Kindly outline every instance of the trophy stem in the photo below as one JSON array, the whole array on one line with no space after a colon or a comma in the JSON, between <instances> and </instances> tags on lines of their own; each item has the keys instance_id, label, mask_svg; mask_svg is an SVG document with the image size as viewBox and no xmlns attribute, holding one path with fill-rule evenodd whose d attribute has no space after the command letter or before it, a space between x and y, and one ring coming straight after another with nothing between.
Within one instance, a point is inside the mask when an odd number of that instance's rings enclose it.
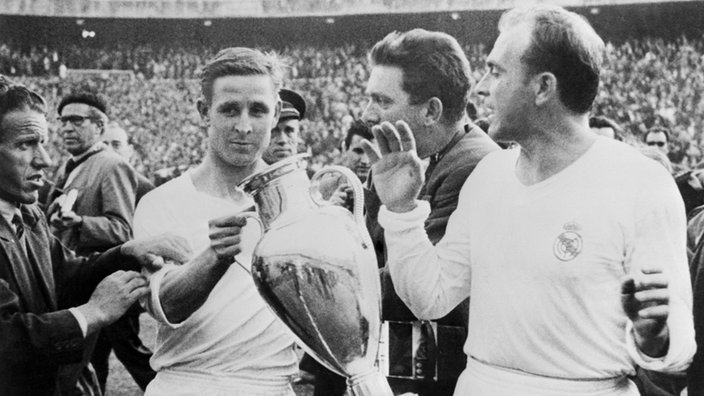
<instances>
[{"instance_id":1,"label":"trophy stem","mask_svg":"<svg viewBox=\"0 0 704 396\"><path fill-rule=\"evenodd\" d=\"M378 370L374 370L363 374L348 378L347 381L348 389L348 393L353 396L393 396L393 393L385 377Z\"/></svg>"}]
</instances>

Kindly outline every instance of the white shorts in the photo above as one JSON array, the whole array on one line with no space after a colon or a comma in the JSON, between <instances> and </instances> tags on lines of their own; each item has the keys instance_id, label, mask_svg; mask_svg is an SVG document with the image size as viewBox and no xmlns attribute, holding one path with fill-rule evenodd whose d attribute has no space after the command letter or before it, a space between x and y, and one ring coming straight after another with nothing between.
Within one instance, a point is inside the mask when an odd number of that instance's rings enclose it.
<instances>
[{"instance_id":1,"label":"white shorts","mask_svg":"<svg viewBox=\"0 0 704 396\"><path fill-rule=\"evenodd\" d=\"M482 396L491 395L532 396L640 396L635 384L626 377L621 377L598 380L573 380L553 378L533 375L517 371L484 364L470 357L467 362L467 366L459 378L454 394L456 396Z\"/></svg>"},{"instance_id":2,"label":"white shorts","mask_svg":"<svg viewBox=\"0 0 704 396\"><path fill-rule=\"evenodd\" d=\"M145 396L189 396L193 395L204 396L295 396L288 377L277 379L245 378L229 376L212 375L187 371L173 370L160 370L148 386L145 392Z\"/></svg>"}]
</instances>

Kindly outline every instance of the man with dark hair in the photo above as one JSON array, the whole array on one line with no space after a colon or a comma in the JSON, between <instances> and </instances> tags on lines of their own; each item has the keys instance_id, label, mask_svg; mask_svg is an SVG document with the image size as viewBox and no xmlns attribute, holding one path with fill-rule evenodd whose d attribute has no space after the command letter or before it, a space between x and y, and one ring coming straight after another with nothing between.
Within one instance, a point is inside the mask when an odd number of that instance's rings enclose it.
<instances>
[{"instance_id":1,"label":"man with dark hair","mask_svg":"<svg viewBox=\"0 0 704 396\"><path fill-rule=\"evenodd\" d=\"M69 248L80 254L101 252L127 241L132 237L132 218L134 213L138 178L137 173L125 159L108 149L100 138L108 123L106 102L102 96L88 91L78 91L68 95L61 100L58 109L60 125L59 130L65 149L72 157L60 168L55 186L56 191L50 195L56 199L48 207L47 214L54 229L54 234ZM96 343L95 353L91 359L100 387L104 393L109 371L109 353L112 348L139 386L144 389L155 374L149 367L150 351L127 339L139 339L135 327L139 317L133 312L100 333Z\"/></svg>"},{"instance_id":2,"label":"man with dark hair","mask_svg":"<svg viewBox=\"0 0 704 396\"><path fill-rule=\"evenodd\" d=\"M306 106L304 99L294 91L282 88L279 92L279 96L282 102L281 111L277 125L271 130L271 137L269 145L262 155L263 160L268 164L272 164L278 161L292 156L297 154L300 141L300 121L305 116Z\"/></svg>"},{"instance_id":3,"label":"man with dark hair","mask_svg":"<svg viewBox=\"0 0 704 396\"><path fill-rule=\"evenodd\" d=\"M373 162L372 171L382 203L378 219L385 229L391 273L399 295L420 318L437 318L471 294L469 332L464 349L469 359L454 394L501 395L639 395L636 386L628 379L638 366L666 373L686 369L696 348L691 313L692 298L687 266L684 210L673 180L663 167L621 142L598 138L588 128L588 113L597 91L604 44L584 18L556 6L508 10L499 21L499 36L487 60L488 71L475 88L493 113L488 133L496 140L517 142L517 148L488 154L463 185L457 209L451 215L444 238L434 246L423 231L430 207L416 198L423 183L421 164L416 153L412 128L405 122L385 123L373 130L380 152L364 145Z\"/></svg>"},{"instance_id":4,"label":"man with dark hair","mask_svg":"<svg viewBox=\"0 0 704 396\"><path fill-rule=\"evenodd\" d=\"M668 155L670 151L669 140L670 142L670 131L666 128L657 126L652 128L647 131L643 138L644 143L649 146L654 147L661 151L665 154Z\"/></svg>"},{"instance_id":5,"label":"man with dark hair","mask_svg":"<svg viewBox=\"0 0 704 396\"><path fill-rule=\"evenodd\" d=\"M669 158L671 149L671 133L668 128L660 126L656 126L649 129L643 137L644 143L648 146L658 150ZM689 182L696 182L695 180L689 178L690 171L686 166L673 161L671 164L672 169L671 173L678 178L677 184L682 188L683 186L680 181Z\"/></svg>"},{"instance_id":6,"label":"man with dark hair","mask_svg":"<svg viewBox=\"0 0 704 396\"><path fill-rule=\"evenodd\" d=\"M353 171L363 184L366 182L370 168L369 158L361 147L361 142L364 140L372 141L374 137L368 124L362 121L354 121L348 130L341 146L342 156L340 163Z\"/></svg>"},{"instance_id":7,"label":"man with dark hair","mask_svg":"<svg viewBox=\"0 0 704 396\"><path fill-rule=\"evenodd\" d=\"M469 63L458 42L448 34L416 29L404 33L394 32L375 44L369 55L371 70L366 90L369 102L362 116L363 120L371 125L402 119L411 124L420 158L430 160L425 173L425 182L417 197L430 202L431 213L423 228L434 244L444 235L449 215L456 208L460 187L482 158L499 148L485 133L468 121L466 111L471 85L471 72ZM450 395L460 373L465 366L465 357L461 350L461 344L466 337L467 325L467 301L459 301L444 314L431 321L420 321L398 297L386 264L387 249L383 230L376 220L380 202L375 194L367 194L367 225L376 251L382 278L382 316L388 339L388 361L382 364L386 369L392 389L396 392L414 392L422 395ZM380 187L373 171L370 176L372 190ZM413 332L420 334L419 342L413 343Z\"/></svg>"},{"instance_id":8,"label":"man with dark hair","mask_svg":"<svg viewBox=\"0 0 704 396\"><path fill-rule=\"evenodd\" d=\"M147 262L149 253L164 255L176 260L183 260L188 252L182 249L172 249L167 246L176 240L162 237L140 242L131 241L89 258L78 258L51 235L46 219L36 204L45 169L52 163L44 147L48 132L45 116L45 102L39 95L23 86L14 84L0 75L0 193L0 312L0 395L59 395L59 374L67 365L81 362L86 344L86 337L118 319L136 300L149 292L147 281L137 272L141 266L135 258Z\"/></svg>"},{"instance_id":9,"label":"man with dark hair","mask_svg":"<svg viewBox=\"0 0 704 396\"><path fill-rule=\"evenodd\" d=\"M183 236L196 251L213 244L213 237L227 235L226 241L233 245L232 249L216 250L214 254L205 254L183 266L168 265L150 276L151 295L146 304L147 311L158 320L158 333L152 365L158 374L147 389L146 395L234 394L245 395L294 395L289 381L296 372L296 358L290 333L268 308L258 293L248 271L254 245L260 230L250 230L240 212L252 209L253 202L238 186L242 180L267 166L261 157L269 142L270 133L277 121L282 106L278 94L282 78L281 65L276 56L241 47L222 50L204 66L201 78L202 95L197 102L198 111L207 129L208 149L202 164L150 192L140 202L135 215L135 236L155 235L167 230Z\"/></svg>"}]
</instances>

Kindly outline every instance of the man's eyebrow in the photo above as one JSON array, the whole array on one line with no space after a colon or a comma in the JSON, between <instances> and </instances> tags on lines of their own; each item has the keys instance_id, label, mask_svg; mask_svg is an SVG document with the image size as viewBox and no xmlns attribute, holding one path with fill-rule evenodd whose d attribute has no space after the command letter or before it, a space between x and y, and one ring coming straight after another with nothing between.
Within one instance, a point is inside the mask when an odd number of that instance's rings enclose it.
<instances>
[{"instance_id":1,"label":"man's eyebrow","mask_svg":"<svg viewBox=\"0 0 704 396\"><path fill-rule=\"evenodd\" d=\"M392 99L388 96L381 93L375 92L373 92L368 95L375 99L390 100Z\"/></svg>"},{"instance_id":2,"label":"man's eyebrow","mask_svg":"<svg viewBox=\"0 0 704 396\"><path fill-rule=\"evenodd\" d=\"M257 101L254 101L250 102L249 106L252 108L261 108L268 111L272 108L266 103L267 102L255 100Z\"/></svg>"},{"instance_id":3,"label":"man's eyebrow","mask_svg":"<svg viewBox=\"0 0 704 396\"><path fill-rule=\"evenodd\" d=\"M487 60L486 62L486 66L489 68L496 68L501 69L501 68L495 61L491 60Z\"/></svg>"},{"instance_id":4,"label":"man's eyebrow","mask_svg":"<svg viewBox=\"0 0 704 396\"><path fill-rule=\"evenodd\" d=\"M220 103L217 107L219 108L230 107L236 106L239 107L239 103L235 101L228 101Z\"/></svg>"}]
</instances>

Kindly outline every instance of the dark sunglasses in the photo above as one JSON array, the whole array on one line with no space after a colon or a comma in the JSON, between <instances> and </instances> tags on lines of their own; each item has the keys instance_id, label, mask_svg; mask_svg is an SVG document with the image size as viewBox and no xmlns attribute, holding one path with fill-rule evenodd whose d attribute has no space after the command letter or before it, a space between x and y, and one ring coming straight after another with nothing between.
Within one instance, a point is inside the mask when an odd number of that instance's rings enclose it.
<instances>
[{"instance_id":1,"label":"dark sunglasses","mask_svg":"<svg viewBox=\"0 0 704 396\"><path fill-rule=\"evenodd\" d=\"M666 143L667 142L657 141L650 141L645 143L649 146L654 146L663 147Z\"/></svg>"},{"instance_id":2,"label":"dark sunglasses","mask_svg":"<svg viewBox=\"0 0 704 396\"><path fill-rule=\"evenodd\" d=\"M68 115L64 116L61 116L56 119L62 124L60 125L66 125L67 121L73 124L74 126L79 127L83 125L86 120L94 120L97 118L93 117L86 117L78 115Z\"/></svg>"}]
</instances>

